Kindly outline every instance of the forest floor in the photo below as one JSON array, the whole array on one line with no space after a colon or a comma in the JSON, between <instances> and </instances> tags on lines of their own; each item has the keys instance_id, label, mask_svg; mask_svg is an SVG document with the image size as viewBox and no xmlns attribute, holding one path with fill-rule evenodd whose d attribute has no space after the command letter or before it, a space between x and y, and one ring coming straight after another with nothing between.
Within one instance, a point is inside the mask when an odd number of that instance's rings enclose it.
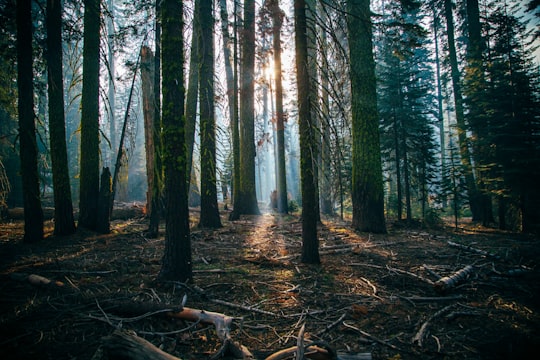
<instances>
[{"instance_id":1,"label":"forest floor","mask_svg":"<svg viewBox=\"0 0 540 360\"><path fill-rule=\"evenodd\" d=\"M223 212L223 227L217 230L192 229L194 284L156 283L164 246L163 227L158 239L145 238L147 219L114 220L111 234L101 235L80 230L73 236L59 238L52 236L52 222L46 221L46 241L32 245L22 243L23 221L0 222L0 359L98 359L103 339L117 328L129 329L169 353L184 359L210 359L222 345L213 327L168 317L141 313L128 316L121 312L123 304L159 304L177 309L186 295L186 307L216 312L234 317L231 338L249 349L256 359L262 359L281 349L296 345L300 328L305 324L305 336L314 341L323 341L340 354L359 354L356 359L537 359L540 342L540 244L538 237L494 230L469 223L456 230L450 227L435 229L389 224L387 235L352 232L349 224L338 219L324 219L319 227L321 266L300 263L301 239L301 222L298 215L281 216L270 213L259 216L246 216L237 221L229 221ZM436 291L433 283L442 277L451 275L468 265L473 265L467 277L443 293ZM47 286L36 286L27 281L30 273L54 280ZM198 214L195 210L191 219L195 225Z\"/></svg>"}]
</instances>

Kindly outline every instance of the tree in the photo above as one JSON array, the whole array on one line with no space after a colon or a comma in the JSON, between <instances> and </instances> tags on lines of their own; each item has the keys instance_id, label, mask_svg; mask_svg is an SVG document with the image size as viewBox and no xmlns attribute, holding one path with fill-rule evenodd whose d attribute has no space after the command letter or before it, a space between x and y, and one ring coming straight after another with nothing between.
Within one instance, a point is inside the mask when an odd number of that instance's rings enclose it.
<instances>
[{"instance_id":1,"label":"tree","mask_svg":"<svg viewBox=\"0 0 540 360\"><path fill-rule=\"evenodd\" d=\"M199 16L201 27L201 36L198 50L200 61L199 75L200 85L200 125L201 147L201 209L199 227L217 228L222 227L218 208L217 195L216 164L216 134L214 94L214 40L213 35L214 25L214 21L212 5L212 0L200 0L200 12Z\"/></svg>"},{"instance_id":2,"label":"tree","mask_svg":"<svg viewBox=\"0 0 540 360\"><path fill-rule=\"evenodd\" d=\"M322 214L329 215L334 215L334 210L332 184L332 152L330 118L330 108L329 71L328 54L327 50L328 46L328 37L326 28L320 26L321 48L321 67L320 76L321 98L321 129L322 137L320 153L321 153L320 170L320 210ZM328 13L321 2L321 21L328 24Z\"/></svg>"},{"instance_id":3,"label":"tree","mask_svg":"<svg viewBox=\"0 0 540 360\"><path fill-rule=\"evenodd\" d=\"M384 204L382 172L378 123L379 119L377 108L375 69L372 47L372 28L370 14L369 0L347 0L347 24L349 45L352 109L352 124L353 144L352 155L353 159L352 188L353 216L352 225L356 230L378 233L386 233L386 227L384 213Z\"/></svg>"},{"instance_id":4,"label":"tree","mask_svg":"<svg viewBox=\"0 0 540 360\"><path fill-rule=\"evenodd\" d=\"M65 125L63 79L62 68L62 8L60 2L55 0L47 0L46 16L47 22L47 48L49 115L50 147L52 166L55 213L54 211L54 235L68 235L75 232L75 227L68 166Z\"/></svg>"},{"instance_id":5,"label":"tree","mask_svg":"<svg viewBox=\"0 0 540 360\"><path fill-rule=\"evenodd\" d=\"M489 104L491 100L487 98L488 86L485 76L485 70L483 56L485 47L480 20L478 0L466 0L466 6L468 39L466 53L467 64L464 71L464 104L467 111L467 122L473 138L472 144L474 156L476 185L478 190L477 197L477 204L483 226L494 221L491 201L491 197L486 187L489 166L494 160L489 147L482 143L490 138Z\"/></svg>"},{"instance_id":6,"label":"tree","mask_svg":"<svg viewBox=\"0 0 540 360\"><path fill-rule=\"evenodd\" d=\"M80 131L81 143L80 166L79 227L95 230L96 228L100 176L99 175L99 71L100 63L99 59L100 29L100 0L84 0L84 36L83 59L83 84L81 104L82 109Z\"/></svg>"},{"instance_id":7,"label":"tree","mask_svg":"<svg viewBox=\"0 0 540 360\"><path fill-rule=\"evenodd\" d=\"M43 240L43 212L41 206L37 160L37 148L35 124L33 82L32 25L31 0L19 0L17 4L16 11L17 33L17 64L18 104L20 148L21 173L24 203L24 236L23 241L29 243Z\"/></svg>"},{"instance_id":8,"label":"tree","mask_svg":"<svg viewBox=\"0 0 540 360\"><path fill-rule=\"evenodd\" d=\"M426 212L428 193L433 187L437 169L435 155L438 149L434 140L434 119L431 114L435 112L432 94L433 74L428 60L429 52L426 42L427 33L421 25L424 19L420 2L413 1L387 3L383 11L388 18L382 24L384 35L380 42L379 77L379 96L378 100L381 120L381 146L387 170L394 192L390 197L393 201L397 192L397 219L402 219L403 198L405 198L406 220L411 221L413 216L413 204L420 203L422 218Z\"/></svg>"},{"instance_id":9,"label":"tree","mask_svg":"<svg viewBox=\"0 0 540 360\"><path fill-rule=\"evenodd\" d=\"M155 123L159 118L156 120L154 107L155 97L154 93L155 61L152 51L148 46L141 47L141 77L142 101L144 121L145 141L146 164L147 182L147 199L146 206L147 212L151 217L155 203L153 199L155 189L160 187L158 184L153 184L156 179L155 175L156 169L156 149L159 144L159 139L156 145L154 133L156 128ZM152 230L151 228L155 224L151 224L146 234L153 238L157 236L158 229L156 225Z\"/></svg>"},{"instance_id":10,"label":"tree","mask_svg":"<svg viewBox=\"0 0 540 360\"><path fill-rule=\"evenodd\" d=\"M311 117L310 82L308 64L307 33L306 4L304 0L294 0L294 7L295 43L296 55L297 87L298 95L298 110L300 134L301 182L302 204L302 251L301 262L306 263L316 264L320 263L319 246L319 242L317 232L317 221L318 217L317 196L313 181L314 177L313 154L311 147L315 144L315 128Z\"/></svg>"},{"instance_id":11,"label":"tree","mask_svg":"<svg viewBox=\"0 0 540 360\"><path fill-rule=\"evenodd\" d=\"M161 15L162 32L161 41L162 63L162 91L163 95L162 114L163 136L163 160L165 180L166 208L166 220L165 247L161 270L158 276L160 280L188 281L192 279L192 268L189 217L189 212L187 200L187 159L185 135L184 99L183 48L183 1L177 0L164 0L161 4Z\"/></svg>"},{"instance_id":12,"label":"tree","mask_svg":"<svg viewBox=\"0 0 540 360\"><path fill-rule=\"evenodd\" d=\"M277 208L279 213L284 214L288 213L287 191L286 172L285 149L285 118L283 102L282 67L281 54L281 30L284 16L284 12L280 9L278 0L271 0L266 2L270 16L272 20L272 42L274 61L275 91L275 118L277 154Z\"/></svg>"},{"instance_id":13,"label":"tree","mask_svg":"<svg viewBox=\"0 0 540 360\"><path fill-rule=\"evenodd\" d=\"M160 13L160 2L157 1L155 7L156 18L155 23L155 51L153 71L154 75L153 80L154 104L153 129L152 133L153 141L153 148L149 151L153 151L154 166L152 170L152 187L147 190L151 191L151 197L150 218L147 236L152 237L157 237L159 230L159 224L163 206L163 196L162 192L163 184L162 153L161 130L161 78L159 75L161 72L161 53L160 48L161 34Z\"/></svg>"},{"instance_id":14,"label":"tree","mask_svg":"<svg viewBox=\"0 0 540 360\"><path fill-rule=\"evenodd\" d=\"M185 112L186 122L186 126L187 162L187 181L191 187L193 160L193 154L195 139L195 135L197 115L197 108L199 97L199 86L200 62L199 45L201 33L201 21L203 21L199 15L201 0L195 0L194 4L192 38L190 46L189 75L188 73L188 86L186 94Z\"/></svg>"},{"instance_id":15,"label":"tree","mask_svg":"<svg viewBox=\"0 0 540 360\"><path fill-rule=\"evenodd\" d=\"M488 96L492 99L490 109L490 137L486 143L494 151L495 165L491 170L488 184L492 192L499 196L499 218L500 226L509 225L515 229L526 232L538 230L540 223L540 212L537 205L540 200L537 188L540 177L540 127L539 82L538 67L531 64L530 53L524 46L525 26L515 16L511 15L507 4L503 1L488 18L490 33L489 65L486 70L489 81ZM512 225L505 220L507 213L519 221Z\"/></svg>"},{"instance_id":16,"label":"tree","mask_svg":"<svg viewBox=\"0 0 540 360\"><path fill-rule=\"evenodd\" d=\"M449 58L451 70L451 74L457 129L460 154L466 181L470 207L474 220L479 220L480 218L477 196L476 186L472 168L471 157L467 136L467 127L465 119L463 100L462 89L455 42L453 11L453 7L452 0L444 0L444 15L446 22L446 29L448 45Z\"/></svg>"},{"instance_id":17,"label":"tree","mask_svg":"<svg viewBox=\"0 0 540 360\"><path fill-rule=\"evenodd\" d=\"M235 192L233 212L231 214L231 220L238 219L241 214L247 214L256 215L260 214L256 195L255 168L255 161L256 151L255 147L254 110L254 75L255 53L255 0L246 0L244 3L244 16L242 49L241 70L241 80L240 97L242 100L240 104L240 168L241 176Z\"/></svg>"}]
</instances>

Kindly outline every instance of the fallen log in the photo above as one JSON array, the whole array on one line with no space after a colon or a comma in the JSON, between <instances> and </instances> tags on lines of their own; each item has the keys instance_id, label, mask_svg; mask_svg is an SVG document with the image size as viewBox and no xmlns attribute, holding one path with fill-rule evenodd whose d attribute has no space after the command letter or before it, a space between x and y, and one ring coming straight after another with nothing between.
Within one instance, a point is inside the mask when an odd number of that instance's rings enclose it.
<instances>
[{"instance_id":1,"label":"fallen log","mask_svg":"<svg viewBox=\"0 0 540 360\"><path fill-rule=\"evenodd\" d=\"M434 283L434 287L437 292L442 293L454 287L460 283L464 280L473 272L475 268L471 265L467 265L467 266L448 276L443 277Z\"/></svg>"},{"instance_id":2,"label":"fallen log","mask_svg":"<svg viewBox=\"0 0 540 360\"><path fill-rule=\"evenodd\" d=\"M103 359L116 360L151 360L179 360L181 359L165 352L155 346L146 340L137 336L135 332L124 330L116 330L109 336L103 338L103 351L104 355Z\"/></svg>"},{"instance_id":3,"label":"fallen log","mask_svg":"<svg viewBox=\"0 0 540 360\"><path fill-rule=\"evenodd\" d=\"M60 288L64 287L64 283L60 281L54 281L40 275L35 274L13 273L9 275L11 279L22 282L27 282L35 286L51 288Z\"/></svg>"}]
</instances>

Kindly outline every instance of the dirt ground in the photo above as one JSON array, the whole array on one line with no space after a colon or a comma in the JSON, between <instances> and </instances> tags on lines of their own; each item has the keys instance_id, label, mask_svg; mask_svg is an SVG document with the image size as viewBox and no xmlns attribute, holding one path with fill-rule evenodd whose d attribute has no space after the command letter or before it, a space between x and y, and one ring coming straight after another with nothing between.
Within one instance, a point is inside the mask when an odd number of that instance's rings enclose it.
<instances>
[{"instance_id":1,"label":"dirt ground","mask_svg":"<svg viewBox=\"0 0 540 360\"><path fill-rule=\"evenodd\" d=\"M192 228L194 284L156 283L164 242L163 228L158 239L145 238L146 219L114 220L112 234L102 235L81 231L71 237L55 238L48 220L46 241L30 245L22 243L22 221L0 223L0 359L97 359L103 339L117 328L134 330L138 335L169 353L184 359L209 359L222 346L214 328L164 316L122 313L122 304L147 304L178 308L186 295L186 307L216 312L234 317L231 335L235 341L247 347L259 360L281 349L296 345L299 331L305 324L305 337L315 341L323 341L340 354L362 354L364 358L385 359L537 359L540 345L540 242L538 237L498 231L466 224L457 231L451 228L431 229L389 223L389 234L379 235L353 232L347 223L337 219L324 219L319 228L321 266L305 265L300 262L301 240L301 222L297 215L280 216L275 214L243 217L238 221L229 222L223 213L223 228L215 231ZM470 274L444 292L437 292L434 283L442 277L451 275L469 265ZM31 273L54 281L47 286L36 286L27 281ZM193 212L193 224L198 214Z\"/></svg>"}]
</instances>

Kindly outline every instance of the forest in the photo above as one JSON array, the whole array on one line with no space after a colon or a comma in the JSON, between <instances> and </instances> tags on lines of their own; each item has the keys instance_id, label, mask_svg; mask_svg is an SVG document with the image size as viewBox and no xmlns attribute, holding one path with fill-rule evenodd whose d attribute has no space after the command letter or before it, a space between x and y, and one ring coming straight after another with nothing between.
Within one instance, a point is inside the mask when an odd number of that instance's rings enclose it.
<instances>
[{"instance_id":1,"label":"forest","mask_svg":"<svg viewBox=\"0 0 540 360\"><path fill-rule=\"evenodd\" d=\"M0 0L0 284L0 354L3 359L47 358L74 359L342 359L533 359L540 343L540 247L540 2L536 0L288 0L83 0Z\"/></svg>"}]
</instances>

